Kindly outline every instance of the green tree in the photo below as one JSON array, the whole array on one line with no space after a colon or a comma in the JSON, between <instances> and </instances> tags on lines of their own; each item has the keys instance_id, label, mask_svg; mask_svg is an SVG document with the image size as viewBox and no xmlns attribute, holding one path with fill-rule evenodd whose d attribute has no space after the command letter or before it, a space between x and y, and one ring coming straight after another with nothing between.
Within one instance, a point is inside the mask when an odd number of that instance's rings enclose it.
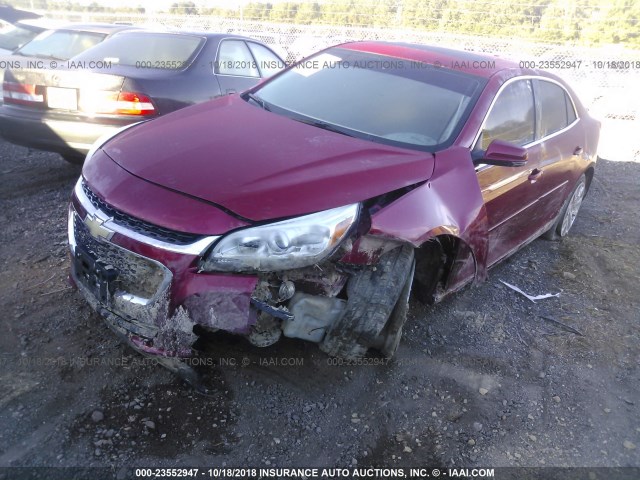
<instances>
[{"instance_id":1,"label":"green tree","mask_svg":"<svg viewBox=\"0 0 640 480\"><path fill-rule=\"evenodd\" d=\"M640 46L640 3L632 0L613 0L604 8L593 9L591 20L583 32L583 39L588 43L611 43L616 44L620 43L635 46Z\"/></svg>"},{"instance_id":2,"label":"green tree","mask_svg":"<svg viewBox=\"0 0 640 480\"><path fill-rule=\"evenodd\" d=\"M194 2L190 1L185 2L181 2L173 3L169 9L169 13L176 15L198 15L198 10Z\"/></svg>"},{"instance_id":3,"label":"green tree","mask_svg":"<svg viewBox=\"0 0 640 480\"><path fill-rule=\"evenodd\" d=\"M93 2L87 7L87 11L90 12L104 12L105 10L105 8L95 2Z\"/></svg>"},{"instance_id":4,"label":"green tree","mask_svg":"<svg viewBox=\"0 0 640 480\"><path fill-rule=\"evenodd\" d=\"M317 2L306 2L299 5L297 9L295 18L295 22L301 24L311 24L318 21L322 14L320 6Z\"/></svg>"},{"instance_id":5,"label":"green tree","mask_svg":"<svg viewBox=\"0 0 640 480\"><path fill-rule=\"evenodd\" d=\"M273 21L277 22L286 23L291 23L296 16L297 11L299 4L291 2L280 2L276 3L270 11L270 17Z\"/></svg>"}]
</instances>

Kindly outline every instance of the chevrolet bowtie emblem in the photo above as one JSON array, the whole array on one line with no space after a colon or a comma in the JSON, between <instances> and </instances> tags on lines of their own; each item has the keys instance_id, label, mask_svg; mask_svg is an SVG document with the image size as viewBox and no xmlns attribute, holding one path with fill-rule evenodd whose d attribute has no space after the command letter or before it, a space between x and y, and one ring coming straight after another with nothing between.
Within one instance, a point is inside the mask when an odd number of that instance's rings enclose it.
<instances>
[{"instance_id":1,"label":"chevrolet bowtie emblem","mask_svg":"<svg viewBox=\"0 0 640 480\"><path fill-rule=\"evenodd\" d=\"M104 224L112 218L101 218L96 215L88 214L83 221L89 230L90 234L95 238L102 238L107 240L111 239L115 232L105 227Z\"/></svg>"}]
</instances>

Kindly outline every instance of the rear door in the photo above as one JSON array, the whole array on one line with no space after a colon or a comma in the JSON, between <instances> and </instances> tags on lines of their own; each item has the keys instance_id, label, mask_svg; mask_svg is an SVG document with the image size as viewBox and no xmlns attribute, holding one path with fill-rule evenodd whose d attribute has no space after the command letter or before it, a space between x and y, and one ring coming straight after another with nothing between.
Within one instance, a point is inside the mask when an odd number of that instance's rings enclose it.
<instances>
[{"instance_id":1,"label":"rear door","mask_svg":"<svg viewBox=\"0 0 640 480\"><path fill-rule=\"evenodd\" d=\"M556 217L575 174L578 170L574 164L582 152L584 139L582 133L577 125L578 119L573 102L563 86L553 80L540 78L533 80L534 94L537 112L537 140L543 153L538 167L542 174L538 180L539 196L535 213L537 223L544 223L552 220Z\"/></svg>"}]
</instances>

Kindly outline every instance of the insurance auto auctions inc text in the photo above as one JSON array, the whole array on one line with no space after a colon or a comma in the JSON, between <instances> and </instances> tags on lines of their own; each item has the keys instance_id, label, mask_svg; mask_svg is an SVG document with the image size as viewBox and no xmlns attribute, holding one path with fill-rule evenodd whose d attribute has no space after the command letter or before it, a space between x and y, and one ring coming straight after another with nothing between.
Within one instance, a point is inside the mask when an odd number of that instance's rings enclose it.
<instances>
[{"instance_id":1,"label":"insurance auto auctions inc text","mask_svg":"<svg viewBox=\"0 0 640 480\"><path fill-rule=\"evenodd\" d=\"M380 479L403 478L494 478L494 469L487 469L481 468L467 469L463 468L455 469L407 468L328 468L324 469L314 468L279 468L239 469L221 468L208 470L216 478L226 478L230 479L241 478L255 478L259 479L274 478L298 478L302 479L317 478L335 479L340 478L348 479L355 478Z\"/></svg>"}]
</instances>

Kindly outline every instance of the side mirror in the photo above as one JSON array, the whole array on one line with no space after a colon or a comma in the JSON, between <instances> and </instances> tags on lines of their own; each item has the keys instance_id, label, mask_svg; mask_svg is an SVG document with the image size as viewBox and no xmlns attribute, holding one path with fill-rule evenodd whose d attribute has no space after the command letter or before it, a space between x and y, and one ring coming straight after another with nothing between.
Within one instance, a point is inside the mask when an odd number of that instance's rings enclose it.
<instances>
[{"instance_id":1,"label":"side mirror","mask_svg":"<svg viewBox=\"0 0 640 480\"><path fill-rule=\"evenodd\" d=\"M483 156L479 159L478 163L484 163L490 165L509 167L520 167L526 164L528 154L526 149L501 140L496 139L491 142L487 148Z\"/></svg>"}]
</instances>

